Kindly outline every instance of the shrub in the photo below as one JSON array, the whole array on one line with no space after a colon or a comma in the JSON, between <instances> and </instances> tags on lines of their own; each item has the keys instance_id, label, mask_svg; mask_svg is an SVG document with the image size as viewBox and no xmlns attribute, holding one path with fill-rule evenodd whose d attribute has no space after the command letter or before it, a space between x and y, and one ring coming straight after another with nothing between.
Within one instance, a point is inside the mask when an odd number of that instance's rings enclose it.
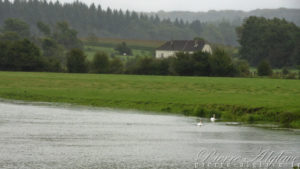
<instances>
[{"instance_id":1,"label":"shrub","mask_svg":"<svg viewBox=\"0 0 300 169\"><path fill-rule=\"evenodd\" d=\"M110 63L110 71L108 72L115 74L119 74L123 73L124 69L124 66L121 60L117 58L114 58Z\"/></svg>"},{"instance_id":2,"label":"shrub","mask_svg":"<svg viewBox=\"0 0 300 169\"><path fill-rule=\"evenodd\" d=\"M259 76L271 76L273 72L271 67L269 63L270 62L268 62L265 60L263 61L258 65L257 70Z\"/></svg>"},{"instance_id":3,"label":"shrub","mask_svg":"<svg viewBox=\"0 0 300 169\"><path fill-rule=\"evenodd\" d=\"M281 113L279 116L280 122L282 126L283 127L287 127L287 128L291 127L291 123L294 121L300 120L299 119L299 115L295 114L297 113L286 112L285 113Z\"/></svg>"},{"instance_id":4,"label":"shrub","mask_svg":"<svg viewBox=\"0 0 300 169\"><path fill-rule=\"evenodd\" d=\"M87 66L86 57L83 52L82 50L78 49L71 49L67 54L67 66L68 72L73 73L83 73L87 72L88 67Z\"/></svg>"},{"instance_id":5,"label":"shrub","mask_svg":"<svg viewBox=\"0 0 300 169\"><path fill-rule=\"evenodd\" d=\"M196 106L194 110L193 111L193 115L199 117L206 117L207 110L200 106Z\"/></svg>"},{"instance_id":6,"label":"shrub","mask_svg":"<svg viewBox=\"0 0 300 169\"><path fill-rule=\"evenodd\" d=\"M287 67L284 67L282 70L282 74L284 75L288 75L289 73L289 69L288 71Z\"/></svg>"},{"instance_id":7,"label":"shrub","mask_svg":"<svg viewBox=\"0 0 300 169\"><path fill-rule=\"evenodd\" d=\"M234 65L231 57L222 49L216 48L213 54L209 59L209 62L211 70L211 75L214 76L235 76L238 74L238 70L237 69Z\"/></svg>"},{"instance_id":8,"label":"shrub","mask_svg":"<svg viewBox=\"0 0 300 169\"><path fill-rule=\"evenodd\" d=\"M290 73L285 77L288 79L296 79L297 78L297 74L295 73Z\"/></svg>"},{"instance_id":9,"label":"shrub","mask_svg":"<svg viewBox=\"0 0 300 169\"><path fill-rule=\"evenodd\" d=\"M107 73L109 70L109 59L106 53L104 52L97 52L94 56L92 63L92 72L97 73Z\"/></svg>"},{"instance_id":10,"label":"shrub","mask_svg":"<svg viewBox=\"0 0 300 169\"><path fill-rule=\"evenodd\" d=\"M239 76L244 77L248 77L250 74L250 68L248 62L245 60L240 60L236 62L236 66L238 70Z\"/></svg>"},{"instance_id":11,"label":"shrub","mask_svg":"<svg viewBox=\"0 0 300 169\"><path fill-rule=\"evenodd\" d=\"M256 117L254 115L250 114L246 114L242 115L239 119L239 120L249 124L253 124L256 120Z\"/></svg>"}]
</instances>

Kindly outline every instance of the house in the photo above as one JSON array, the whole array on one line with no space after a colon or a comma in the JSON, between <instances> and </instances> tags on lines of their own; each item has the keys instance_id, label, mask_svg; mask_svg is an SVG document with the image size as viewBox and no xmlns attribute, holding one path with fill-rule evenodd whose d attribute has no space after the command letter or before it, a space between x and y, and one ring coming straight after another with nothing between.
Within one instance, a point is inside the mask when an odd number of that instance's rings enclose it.
<instances>
[{"instance_id":1,"label":"house","mask_svg":"<svg viewBox=\"0 0 300 169\"><path fill-rule=\"evenodd\" d=\"M195 52L200 51L211 53L212 53L212 50L210 45L208 44L203 40L173 40L167 42L160 47L156 49L156 58L166 58L174 56L179 52L186 52L191 54Z\"/></svg>"}]
</instances>

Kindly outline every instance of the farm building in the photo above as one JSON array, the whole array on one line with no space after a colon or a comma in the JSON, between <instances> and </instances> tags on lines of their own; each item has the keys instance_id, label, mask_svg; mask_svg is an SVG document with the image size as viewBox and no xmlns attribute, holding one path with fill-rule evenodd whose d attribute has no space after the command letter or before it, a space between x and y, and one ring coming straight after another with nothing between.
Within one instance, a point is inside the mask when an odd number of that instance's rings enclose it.
<instances>
[{"instance_id":1,"label":"farm building","mask_svg":"<svg viewBox=\"0 0 300 169\"><path fill-rule=\"evenodd\" d=\"M160 47L156 49L156 58L166 58L170 57L175 56L176 53L181 52L193 53L198 51L209 52L207 53L212 53L212 51L211 46L204 41L202 40L173 40L167 42Z\"/></svg>"}]
</instances>

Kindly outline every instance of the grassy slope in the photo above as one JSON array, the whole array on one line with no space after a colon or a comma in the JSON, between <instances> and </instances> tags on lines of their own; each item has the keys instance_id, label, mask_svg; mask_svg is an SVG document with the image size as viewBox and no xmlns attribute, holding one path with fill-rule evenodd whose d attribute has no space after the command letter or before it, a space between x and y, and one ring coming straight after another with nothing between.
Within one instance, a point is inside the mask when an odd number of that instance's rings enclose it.
<instances>
[{"instance_id":1,"label":"grassy slope","mask_svg":"<svg viewBox=\"0 0 300 169\"><path fill-rule=\"evenodd\" d=\"M152 55L150 51L144 50L132 49L133 55L135 56L126 56L115 54L117 53L114 49L113 47L95 46L90 46L86 45L84 51L87 56L87 59L91 61L92 61L94 56L96 52L100 51L105 52L110 56L112 54L116 55L114 56L121 59L122 60L126 61L130 58L134 58L136 56L143 57L147 56L151 56Z\"/></svg>"},{"instance_id":2,"label":"grassy slope","mask_svg":"<svg viewBox=\"0 0 300 169\"><path fill-rule=\"evenodd\" d=\"M261 78L220 78L198 77L174 77L152 76L109 75L82 74L42 73L1 72L0 72L0 97L10 99L16 99L33 101L62 102L84 105L135 109L155 111L165 111L179 113L192 114L196 107L203 107L210 111L213 110L231 111L238 113L237 109L254 113L281 112L290 112L299 114L300 110L300 80L265 79ZM227 118L237 120L244 120L238 118L226 115ZM275 116L273 114L265 116ZM259 117L258 120L264 120Z\"/></svg>"},{"instance_id":3,"label":"grassy slope","mask_svg":"<svg viewBox=\"0 0 300 169\"><path fill-rule=\"evenodd\" d=\"M94 55L97 51L103 51L109 54L109 55L113 54L117 57L123 60L127 60L132 56L127 56L117 55L114 49L117 45L123 42L127 42L125 43L132 49L133 53L134 56L138 56L142 57L147 56L153 56L153 54L156 48L160 46L165 42L163 41L143 40L136 40L122 39L102 38L98 38L97 41L93 41L93 42L89 41L86 39L80 39L84 42L85 48L85 52L88 57L89 60L93 60L92 59Z\"/></svg>"},{"instance_id":4,"label":"grassy slope","mask_svg":"<svg viewBox=\"0 0 300 169\"><path fill-rule=\"evenodd\" d=\"M116 46L116 45L121 43L122 42L126 42L127 45L133 47L143 47L152 48L156 48L160 46L165 42L163 41L145 40L138 40L122 39L104 38L98 38L96 44L99 44L99 46L104 45L109 45ZM85 43L89 41L86 39L85 39L80 39L83 40Z\"/></svg>"}]
</instances>

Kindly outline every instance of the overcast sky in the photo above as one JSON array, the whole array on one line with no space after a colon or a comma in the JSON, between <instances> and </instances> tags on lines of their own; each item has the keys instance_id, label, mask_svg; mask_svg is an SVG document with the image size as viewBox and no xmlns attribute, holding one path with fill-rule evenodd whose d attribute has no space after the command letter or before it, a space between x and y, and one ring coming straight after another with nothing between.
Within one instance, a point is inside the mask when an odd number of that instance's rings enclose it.
<instances>
[{"instance_id":1,"label":"overcast sky","mask_svg":"<svg viewBox=\"0 0 300 169\"><path fill-rule=\"evenodd\" d=\"M243 10L247 11L255 9L266 9L264 8L270 9L283 7L288 8L300 8L300 0L82 0L80 1L89 4L93 2L96 4L100 4L103 8L111 7L113 9L121 9L126 10L126 9L138 11L153 11L155 12L160 10L169 11L197 11L220 10L224 10L228 9L239 10ZM58 0L64 2L72 2L75 0Z\"/></svg>"}]
</instances>

